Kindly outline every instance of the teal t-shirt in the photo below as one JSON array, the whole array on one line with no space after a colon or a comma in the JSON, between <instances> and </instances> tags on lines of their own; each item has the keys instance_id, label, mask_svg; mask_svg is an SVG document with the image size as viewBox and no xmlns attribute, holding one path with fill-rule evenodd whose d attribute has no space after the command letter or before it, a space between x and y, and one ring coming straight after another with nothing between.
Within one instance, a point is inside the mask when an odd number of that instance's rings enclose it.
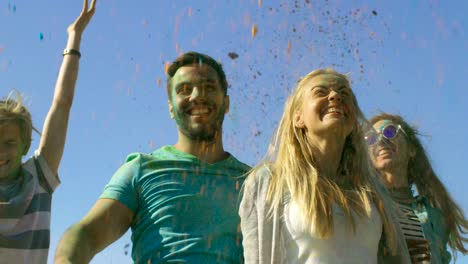
<instances>
[{"instance_id":1,"label":"teal t-shirt","mask_svg":"<svg viewBox=\"0 0 468 264\"><path fill-rule=\"evenodd\" d=\"M251 168L230 155L226 160L211 164L201 161L194 156L177 150L172 146L165 146L150 154L134 153L129 155L125 164L116 172L100 197L114 199L122 203L134 212L134 218L131 225L132 233L132 258L137 263L201 263L205 264L214 263L239 263L243 261L242 241L240 227L240 219L238 215L239 191L243 182L244 174Z\"/></svg>"}]
</instances>

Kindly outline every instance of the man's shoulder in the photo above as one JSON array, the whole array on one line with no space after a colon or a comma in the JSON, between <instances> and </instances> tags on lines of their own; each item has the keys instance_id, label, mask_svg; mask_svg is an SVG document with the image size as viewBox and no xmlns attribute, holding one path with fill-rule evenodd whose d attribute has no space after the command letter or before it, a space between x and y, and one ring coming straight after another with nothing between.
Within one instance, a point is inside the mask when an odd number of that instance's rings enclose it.
<instances>
[{"instance_id":1,"label":"man's shoulder","mask_svg":"<svg viewBox=\"0 0 468 264\"><path fill-rule=\"evenodd\" d=\"M149 153L139 152L131 152L131 153L127 155L126 162L134 162L139 161L141 162L155 160L165 160L175 158L172 156L174 156L172 152L171 151L171 146L164 146L154 151Z\"/></svg>"},{"instance_id":2,"label":"man's shoulder","mask_svg":"<svg viewBox=\"0 0 468 264\"><path fill-rule=\"evenodd\" d=\"M121 169L124 171L132 170L134 175L144 175L150 172L155 173L160 170L163 170L167 172L167 169L176 168L189 168L195 164L194 159L189 156L185 155L181 153L176 150L171 146L164 146L150 153L137 152L133 152L128 154L125 162Z\"/></svg>"},{"instance_id":3,"label":"man's shoulder","mask_svg":"<svg viewBox=\"0 0 468 264\"><path fill-rule=\"evenodd\" d=\"M242 173L246 173L248 172L252 169L251 166L250 166L245 163L241 161L231 154L230 155L229 161L227 166L229 166L235 168L235 169L244 172Z\"/></svg>"},{"instance_id":4,"label":"man's shoulder","mask_svg":"<svg viewBox=\"0 0 468 264\"><path fill-rule=\"evenodd\" d=\"M168 166L177 167L187 167L189 168L201 166L202 170L222 170L224 174L235 176L245 176L251 169L251 167L245 163L240 161L231 154L226 160L208 165L200 161L194 156L179 151L172 146L164 146L150 153L135 152L128 154L126 161L126 166L136 166L143 170L148 169L153 170L160 167L164 168Z\"/></svg>"}]
</instances>

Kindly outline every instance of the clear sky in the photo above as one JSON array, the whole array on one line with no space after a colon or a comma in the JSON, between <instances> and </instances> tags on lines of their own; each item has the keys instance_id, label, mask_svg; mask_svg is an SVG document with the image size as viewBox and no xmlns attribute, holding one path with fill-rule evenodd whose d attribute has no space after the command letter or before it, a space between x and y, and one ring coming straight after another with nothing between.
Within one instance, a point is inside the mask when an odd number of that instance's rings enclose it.
<instances>
[{"instance_id":1,"label":"clear sky","mask_svg":"<svg viewBox=\"0 0 468 264\"><path fill-rule=\"evenodd\" d=\"M373 1L303 0L292 1L227 0L169 1L141 0L130 1L98 0L96 13L83 37L80 70L65 151L59 171L62 183L54 194L52 213L50 263L60 236L69 226L81 219L94 203L113 174L131 151L149 152L161 146L176 143L176 126L168 114L165 84L164 64L183 52L193 50L209 54L224 64L230 86L231 110L225 120L224 139L227 150L248 164L254 165L263 155L283 108L284 99L299 77L319 67L331 66L350 75L360 105L369 118L380 110L403 115L424 134L422 138L436 171L455 199L468 213L468 176L464 167L467 158L468 140L465 135L468 130L468 53L467 18L468 1ZM36 127L40 130L52 99L56 77L62 60L61 55L67 39L66 28L81 11L82 0L10 0L0 0L0 97L6 96L13 87L25 95ZM131 261L125 247L131 240L128 234L96 256L91 263L127 263ZM38 145L39 136L35 133L29 157ZM457 263L468 263L468 257L459 256ZM228 53L234 53L239 56L233 60ZM252 34L252 27L257 27L257 34Z\"/></svg>"}]
</instances>

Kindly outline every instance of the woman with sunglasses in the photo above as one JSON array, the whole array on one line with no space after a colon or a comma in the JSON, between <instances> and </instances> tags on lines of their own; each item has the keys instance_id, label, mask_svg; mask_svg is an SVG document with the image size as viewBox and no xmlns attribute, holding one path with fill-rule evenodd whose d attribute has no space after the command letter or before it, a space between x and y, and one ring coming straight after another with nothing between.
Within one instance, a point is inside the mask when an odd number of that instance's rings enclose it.
<instances>
[{"instance_id":1,"label":"woman with sunglasses","mask_svg":"<svg viewBox=\"0 0 468 264\"><path fill-rule=\"evenodd\" d=\"M388 246L393 252L402 254L396 263L409 263L409 256L392 207L393 203L389 196L384 196L385 188L378 185L375 171L368 158L367 149L361 125L365 120L346 76L331 69L320 69L311 72L300 81L288 100L265 162L255 167L245 182L240 208L241 224L245 260L246 264L315 263L378 263L379 242L384 234Z\"/></svg>"},{"instance_id":2,"label":"woman with sunglasses","mask_svg":"<svg viewBox=\"0 0 468 264\"><path fill-rule=\"evenodd\" d=\"M371 159L375 167L380 171L383 181L389 189L392 197L401 208L400 223L407 241L409 252L413 261L437 263L450 263L451 255L447 250L447 244L451 247L453 252L459 251L466 255L468 251L464 244L468 241L468 223L461 209L451 197L445 187L439 179L434 171L423 147L417 136L417 130L404 121L401 116L382 113L371 118L370 122L373 127L365 136L368 143ZM419 195L415 196L412 190L414 184Z\"/></svg>"}]
</instances>

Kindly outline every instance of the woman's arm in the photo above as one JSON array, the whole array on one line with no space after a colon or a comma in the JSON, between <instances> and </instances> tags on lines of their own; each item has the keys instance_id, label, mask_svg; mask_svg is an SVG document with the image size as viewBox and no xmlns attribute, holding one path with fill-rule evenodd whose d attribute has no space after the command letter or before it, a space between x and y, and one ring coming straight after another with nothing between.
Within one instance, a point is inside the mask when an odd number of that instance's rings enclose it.
<instances>
[{"instance_id":1,"label":"woman's arm","mask_svg":"<svg viewBox=\"0 0 468 264\"><path fill-rule=\"evenodd\" d=\"M242 199L240 204L239 213L241 220L241 228L243 240L242 241L245 263L248 264L256 263L260 263L259 236L258 218L258 214L256 204L256 198L257 194L255 188L255 183L252 179L253 175L250 175L244 184L242 194Z\"/></svg>"}]
</instances>

